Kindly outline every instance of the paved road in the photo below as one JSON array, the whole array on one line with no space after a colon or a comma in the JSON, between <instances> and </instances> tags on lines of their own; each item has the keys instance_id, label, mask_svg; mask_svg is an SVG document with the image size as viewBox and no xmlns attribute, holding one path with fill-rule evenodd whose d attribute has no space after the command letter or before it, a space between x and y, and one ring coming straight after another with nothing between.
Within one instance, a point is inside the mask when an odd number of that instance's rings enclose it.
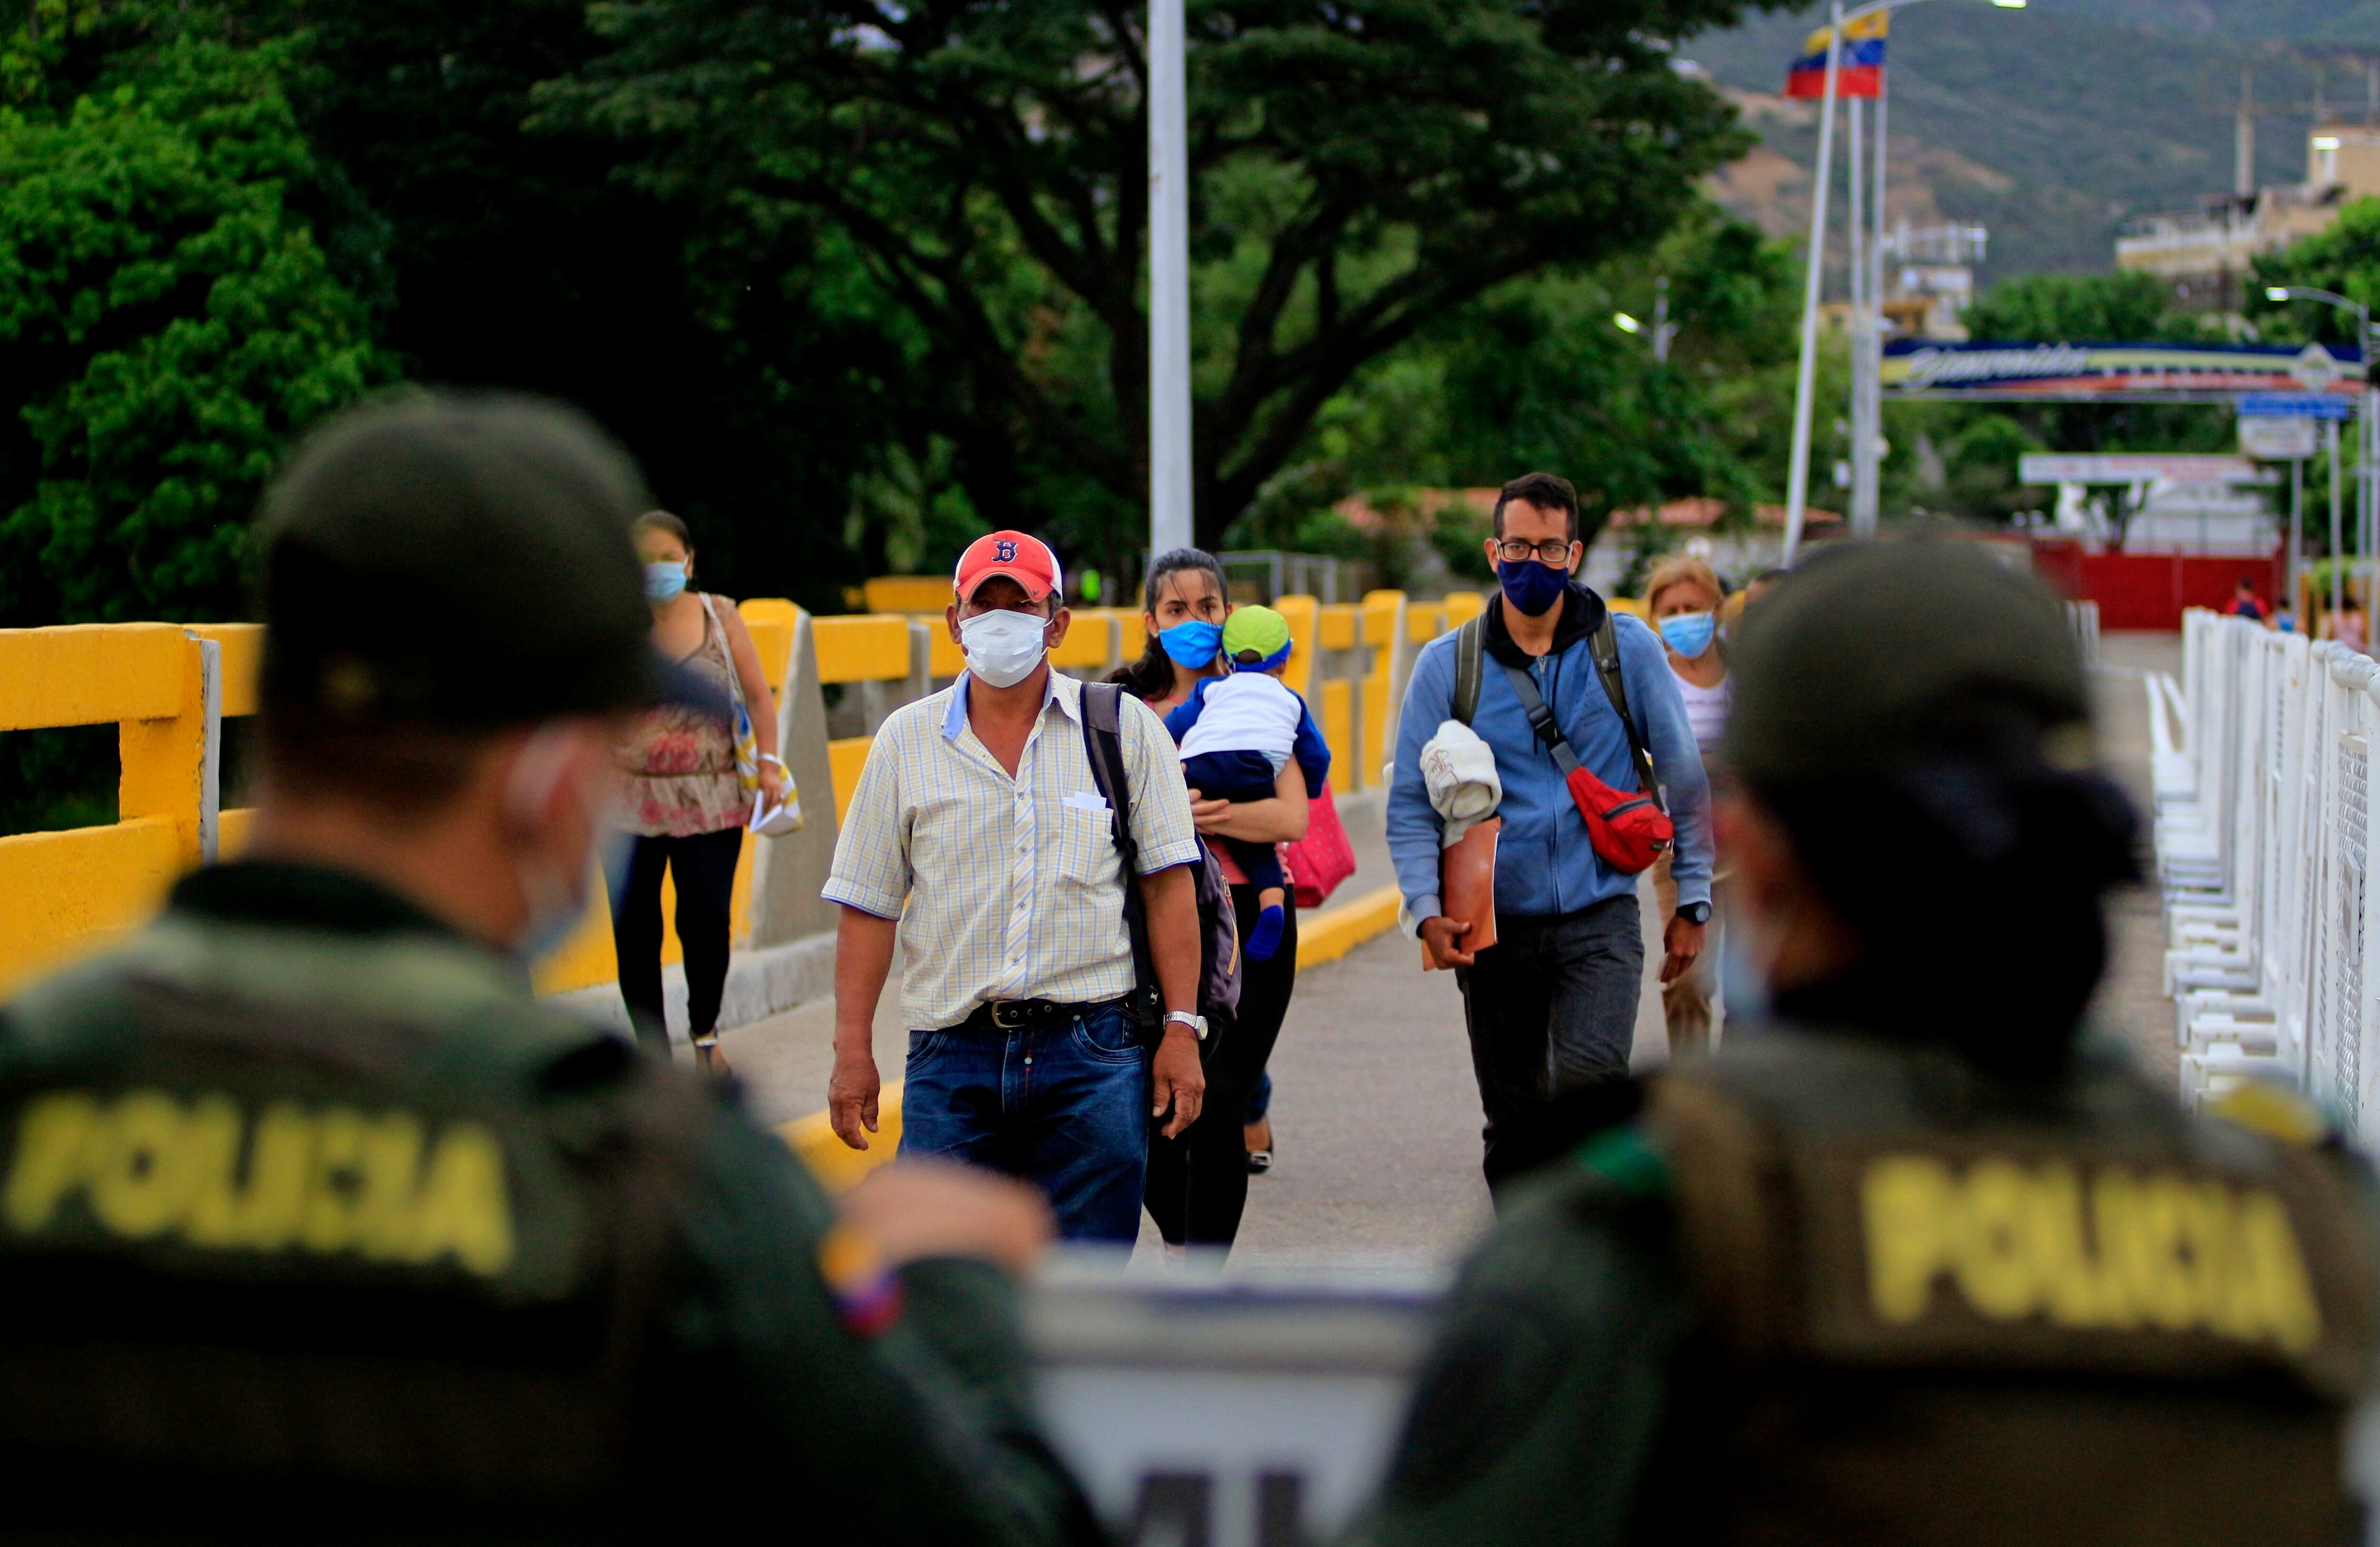
<instances>
[{"instance_id":1,"label":"paved road","mask_svg":"<svg viewBox=\"0 0 2380 1547\"><path fill-rule=\"evenodd\" d=\"M1460 999L1450 973L1422 973L1411 943L1392 932L1304 974L1274 1058L1277 1164L1255 1180L1234 1266L1409 1267L1453 1257L1489 1220L1488 1200L1478 1171L1480 1118L1462 1025ZM2155 895L2143 889L2120 899L2112 917L2113 968L2096 1012L2168 1085L2175 1076L2170 1006L2158 991L2160 936ZM831 1059L832 1003L820 1003L723 1035L730 1056L750 1086L758 1115L775 1122L820 1108ZM2111 767L2143 804L2149 790L2149 746L2141 670L2177 668L2180 645L2172 635L2109 635L2095 680L2103 740ZM1389 880L1375 808L1359 801L1348 812L1360 867L1342 896L1356 896ZM1650 970L1639 1017L1635 1058L1640 1068L1659 1064L1667 1055ZM879 1066L896 1074L906 1042L888 997L876 1028ZM1153 1232L1146 1230L1136 1271L1153 1271L1158 1256ZM2011 918L2001 949L2024 949L2024 920Z\"/></svg>"}]
</instances>

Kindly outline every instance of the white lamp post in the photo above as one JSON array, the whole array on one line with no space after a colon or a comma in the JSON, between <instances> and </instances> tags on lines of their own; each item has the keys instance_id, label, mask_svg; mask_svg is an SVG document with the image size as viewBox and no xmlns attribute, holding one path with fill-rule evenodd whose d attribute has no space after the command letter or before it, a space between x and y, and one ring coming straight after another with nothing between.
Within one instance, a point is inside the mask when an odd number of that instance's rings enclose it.
<instances>
[{"instance_id":1,"label":"white lamp post","mask_svg":"<svg viewBox=\"0 0 2380 1547\"><path fill-rule=\"evenodd\" d=\"M2375 410L2380 410L2380 393L2371 383L2374 335L2369 307L2337 293L2312 287L2268 285L2265 293L2269 301L2316 300L2354 314L2358 322L2357 339L2366 384L2360 395L2358 523L2360 568L2368 570L2365 601L2367 618L2374 610L2370 575L2377 514L2375 507L2374 451L2380 444L2380 421L2375 421ZM2326 445L2330 465L2331 612L2335 620L2342 606L2344 564L2339 456L2337 420L2326 422Z\"/></svg>"},{"instance_id":2,"label":"white lamp post","mask_svg":"<svg viewBox=\"0 0 2380 1547\"><path fill-rule=\"evenodd\" d=\"M1152 555L1194 543L1188 233L1184 0L1149 0L1148 62L1149 352L1149 543Z\"/></svg>"}]
</instances>

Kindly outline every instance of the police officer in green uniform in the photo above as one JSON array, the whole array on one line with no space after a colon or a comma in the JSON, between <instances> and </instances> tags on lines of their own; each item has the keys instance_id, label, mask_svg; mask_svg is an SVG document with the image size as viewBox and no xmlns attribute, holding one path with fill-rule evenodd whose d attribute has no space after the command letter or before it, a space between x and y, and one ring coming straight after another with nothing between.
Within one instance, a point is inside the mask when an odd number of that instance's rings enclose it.
<instances>
[{"instance_id":1,"label":"police officer in green uniform","mask_svg":"<svg viewBox=\"0 0 2380 1547\"><path fill-rule=\"evenodd\" d=\"M517 399L434 399L356 413L310 440L267 497L258 527L265 622L256 811L247 857L183 879L161 917L120 948L28 990L0 1013L0 1513L11 1537L121 1541L705 1540L727 1527L805 1541L1020 1544L1087 1539L1085 1506L1030 1418L1011 1278L1048 1232L1039 1203L1004 1182L901 1166L835 1210L792 1155L715 1090L533 998L522 960L569 929L585 903L619 729L661 683L627 527L648 502L625 457L576 415Z\"/></svg>"},{"instance_id":2,"label":"police officer in green uniform","mask_svg":"<svg viewBox=\"0 0 2380 1547\"><path fill-rule=\"evenodd\" d=\"M2036 586L1960 544L1911 541L1821 556L1748 616L1738 655L1719 839L1738 899L1731 1009L1765 983L1768 1005L1712 1059L1660 1076L1639 1112L1548 1167L1462 1274L1383 1490L1357 1539L1375 1547L1609 1543L2345 1543L2359 1516L2342 1481L2347 1416L2371 1379L2376 1247L2367 1174L2296 1097L2254 1089L2229 1102L2230 1118L2187 1116L2082 1022L2105 955L2100 897L2133 871L2131 816L2118 791L2090 769L2084 677L2056 606Z\"/></svg>"}]
</instances>

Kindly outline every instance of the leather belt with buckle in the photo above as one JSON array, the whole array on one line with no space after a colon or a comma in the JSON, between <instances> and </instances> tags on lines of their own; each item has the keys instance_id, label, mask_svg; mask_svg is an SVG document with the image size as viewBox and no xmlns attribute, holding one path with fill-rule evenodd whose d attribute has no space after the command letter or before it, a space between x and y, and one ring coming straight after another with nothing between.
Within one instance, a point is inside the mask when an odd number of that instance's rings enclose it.
<instances>
[{"instance_id":1,"label":"leather belt with buckle","mask_svg":"<svg viewBox=\"0 0 2380 1547\"><path fill-rule=\"evenodd\" d=\"M1013 1030L1097 1012L1115 1001L1104 1001L1094 1004L1060 1002L1036 998L988 1002L978 1007L969 1020L983 1020L998 1029Z\"/></svg>"}]
</instances>

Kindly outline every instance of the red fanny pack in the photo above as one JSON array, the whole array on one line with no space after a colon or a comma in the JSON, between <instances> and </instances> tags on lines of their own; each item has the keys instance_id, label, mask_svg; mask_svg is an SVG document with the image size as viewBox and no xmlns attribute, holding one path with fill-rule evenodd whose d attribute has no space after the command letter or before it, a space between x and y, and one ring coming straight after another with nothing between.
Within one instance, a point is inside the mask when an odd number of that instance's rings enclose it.
<instances>
[{"instance_id":1,"label":"red fanny pack","mask_svg":"<svg viewBox=\"0 0 2380 1547\"><path fill-rule=\"evenodd\" d=\"M1592 846L1606 864L1621 873L1633 875L1647 869L1674 840L1673 822L1650 793L1617 792L1573 760L1564 776L1567 787L1585 820Z\"/></svg>"},{"instance_id":2,"label":"red fanny pack","mask_svg":"<svg viewBox=\"0 0 2380 1547\"><path fill-rule=\"evenodd\" d=\"M1628 740L1640 789L1633 792L1616 791L1583 766L1558 726L1528 671L1507 665L1503 668L1538 739L1545 742L1564 772L1565 783L1585 821L1592 847L1606 864L1622 875L1635 875L1648 868L1674 841L1674 824L1662 806L1649 754L1639 738L1628 710L1612 624L1608 615L1589 639L1598 675Z\"/></svg>"}]
</instances>

